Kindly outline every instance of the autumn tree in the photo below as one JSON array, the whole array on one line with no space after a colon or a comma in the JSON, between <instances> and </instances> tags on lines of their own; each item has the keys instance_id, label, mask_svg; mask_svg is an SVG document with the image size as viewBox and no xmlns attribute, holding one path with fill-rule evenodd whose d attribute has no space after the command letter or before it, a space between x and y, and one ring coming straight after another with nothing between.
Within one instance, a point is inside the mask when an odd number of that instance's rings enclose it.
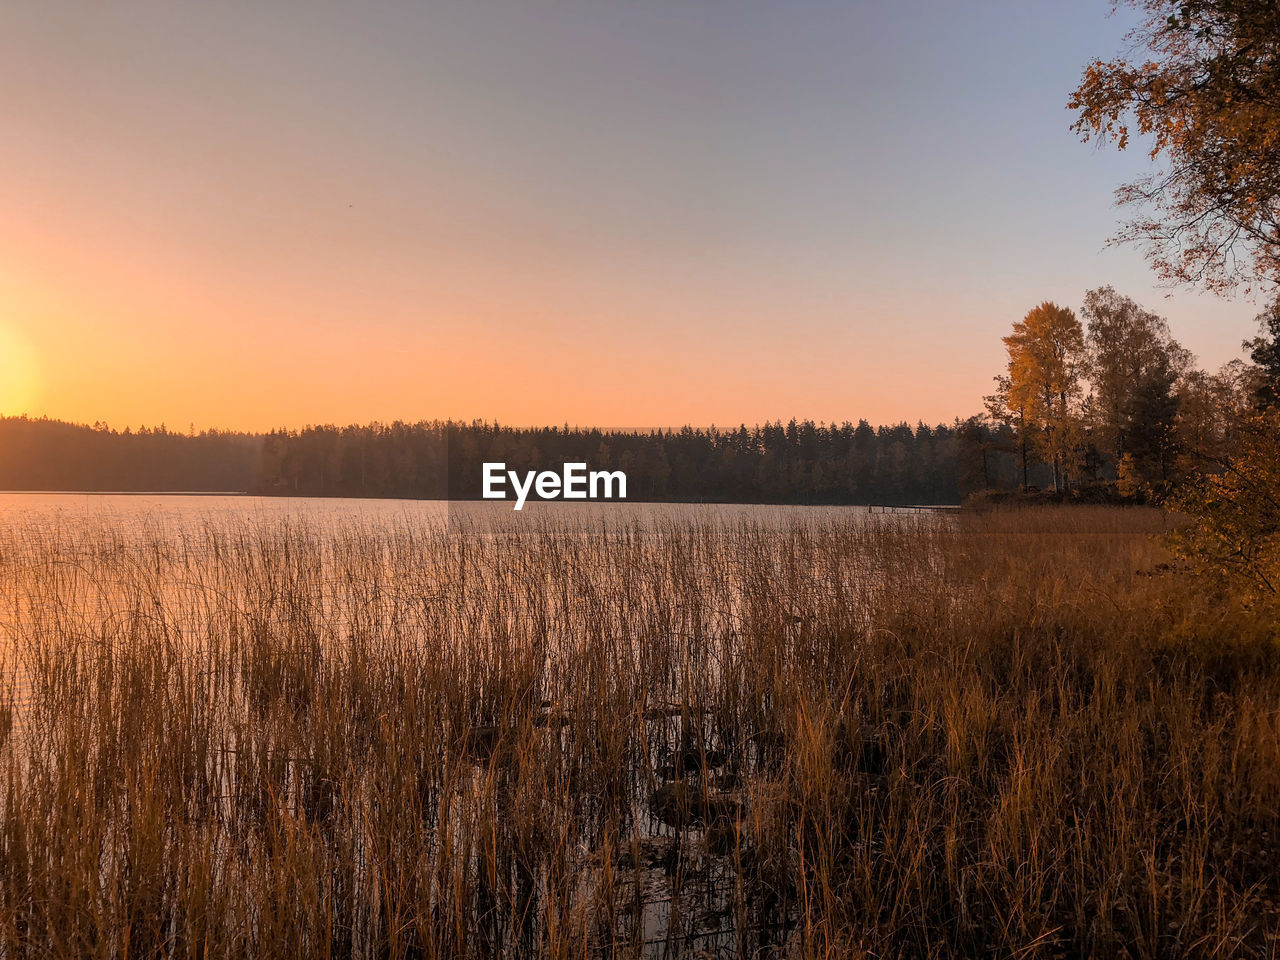
<instances>
[{"instance_id":1,"label":"autumn tree","mask_svg":"<svg viewBox=\"0 0 1280 960\"><path fill-rule=\"evenodd\" d=\"M1251 397L1252 404L1262 410L1280 410L1280 303L1273 306L1258 317L1259 335L1243 344L1253 362Z\"/></svg>"},{"instance_id":2,"label":"autumn tree","mask_svg":"<svg viewBox=\"0 0 1280 960\"><path fill-rule=\"evenodd\" d=\"M1069 473L1079 464L1083 443L1083 434L1079 411L1081 384L1080 375L1084 358L1084 337L1081 325L1073 310L1046 301L1032 309L1023 320L1015 323L1011 334L1003 339L1008 352L1008 384L1005 404L1008 411L1021 417L1034 448L1052 468L1054 489L1059 489L1067 483Z\"/></svg>"},{"instance_id":3,"label":"autumn tree","mask_svg":"<svg viewBox=\"0 0 1280 960\"><path fill-rule=\"evenodd\" d=\"M1127 147L1134 132L1145 138L1151 159L1163 161L1164 170L1120 189L1117 198L1138 212L1119 237L1144 243L1150 260L1163 277L1223 292L1243 283L1248 291L1260 286L1273 298L1280 287L1280 2L1265 0L1117 0L1145 12L1145 19L1131 36L1132 48L1146 50L1138 57L1091 61L1068 105L1076 112L1075 129L1084 137ZM1186 554L1217 570L1245 570L1250 581L1274 595L1280 558L1277 503L1280 498L1280 410L1269 407L1265 391L1254 391L1255 408L1224 411L1232 438L1221 454L1201 452L1197 455L1213 465L1185 488L1178 506L1194 520L1179 534ZM1264 363L1269 358L1265 342L1259 344Z\"/></svg>"},{"instance_id":4,"label":"autumn tree","mask_svg":"<svg viewBox=\"0 0 1280 960\"><path fill-rule=\"evenodd\" d=\"M1091 61L1069 103L1077 118L1073 128L1084 137L1126 148L1137 133L1153 158L1165 164L1158 173L1120 188L1117 198L1136 212L1118 238L1144 243L1150 260L1163 277L1225 291L1241 283L1254 287L1261 283L1270 294L1280 280L1280 4L1258 0L1116 0L1144 12L1144 21L1130 36L1130 49L1143 51L1134 57Z\"/></svg>"},{"instance_id":5,"label":"autumn tree","mask_svg":"<svg viewBox=\"0 0 1280 960\"><path fill-rule=\"evenodd\" d=\"M1112 455L1118 467L1125 465L1129 480L1142 486L1169 481L1175 457L1175 421L1179 405L1178 382L1193 369L1193 357L1172 338L1166 321L1108 286L1086 292L1082 312L1087 323L1085 364L1092 391L1089 413L1095 441Z\"/></svg>"},{"instance_id":6,"label":"autumn tree","mask_svg":"<svg viewBox=\"0 0 1280 960\"><path fill-rule=\"evenodd\" d=\"M1236 360L1213 375L1201 370L1190 370L1178 384L1179 405L1176 426L1180 442L1180 455L1186 462L1180 472L1188 473L1196 469L1195 458L1201 455L1223 457L1229 448L1233 411L1240 406L1244 375L1241 361Z\"/></svg>"}]
</instances>

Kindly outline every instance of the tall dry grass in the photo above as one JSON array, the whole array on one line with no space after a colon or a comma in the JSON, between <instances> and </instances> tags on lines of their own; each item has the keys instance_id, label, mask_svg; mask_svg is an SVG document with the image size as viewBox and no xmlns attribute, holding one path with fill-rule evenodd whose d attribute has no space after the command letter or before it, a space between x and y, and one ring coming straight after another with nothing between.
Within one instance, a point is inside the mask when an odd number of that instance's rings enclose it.
<instances>
[{"instance_id":1,"label":"tall dry grass","mask_svg":"<svg viewBox=\"0 0 1280 960\"><path fill-rule=\"evenodd\" d=\"M12 523L0 532L10 686L0 699L0 956L142 957L770 956L841 957L1272 956L1280 927L1280 682L1274 621L1172 570L1151 534L1167 523L1158 512L1064 507L949 519L829 517L782 527L708 521L586 528L530 523L496 532L380 524L233 523L141 530Z\"/></svg>"}]
</instances>

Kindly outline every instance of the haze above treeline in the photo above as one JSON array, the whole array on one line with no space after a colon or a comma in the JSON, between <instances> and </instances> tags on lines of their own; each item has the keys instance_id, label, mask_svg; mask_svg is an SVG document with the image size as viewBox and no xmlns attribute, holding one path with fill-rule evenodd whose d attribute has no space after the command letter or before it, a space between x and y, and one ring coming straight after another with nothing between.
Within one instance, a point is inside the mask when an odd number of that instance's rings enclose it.
<instances>
[{"instance_id":1,"label":"haze above treeline","mask_svg":"<svg viewBox=\"0 0 1280 960\"><path fill-rule=\"evenodd\" d=\"M1257 337L1242 344L1251 361L1236 360L1213 374L1200 369L1164 319L1108 286L1086 291L1080 311L1046 301L1030 309L1003 340L1007 359L980 414L937 426L856 422L773 421L752 427L618 430L587 427L515 427L480 421L431 420L249 432L171 432L165 427L122 430L25 417L0 418L0 489L42 491L241 492L274 496L472 499L480 496L481 464L492 461L520 471L553 470L570 461L627 473L629 498L639 500L857 504L880 503L955 503L972 494L1040 491L1108 499L1157 499L1234 444L1236 411L1254 406L1268 407L1280 393L1280 312L1263 312Z\"/></svg>"}]
</instances>

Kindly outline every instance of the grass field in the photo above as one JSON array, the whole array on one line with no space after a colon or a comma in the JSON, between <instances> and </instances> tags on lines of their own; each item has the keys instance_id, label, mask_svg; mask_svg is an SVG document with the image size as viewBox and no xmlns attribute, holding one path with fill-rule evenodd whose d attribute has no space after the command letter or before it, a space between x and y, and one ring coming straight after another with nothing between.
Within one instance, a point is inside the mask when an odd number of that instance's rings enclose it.
<instances>
[{"instance_id":1,"label":"grass field","mask_svg":"<svg viewBox=\"0 0 1280 960\"><path fill-rule=\"evenodd\" d=\"M527 523L500 536L403 525L218 524L179 530L11 524L0 529L0 572L10 685L0 717L0 956L215 957L695 956L898 957L1273 956L1280 950L1280 678L1275 621L1172 565L1154 535L1170 522L1155 510L1068 507L937 517L823 518L778 529L741 521L622 526L603 533Z\"/></svg>"}]
</instances>

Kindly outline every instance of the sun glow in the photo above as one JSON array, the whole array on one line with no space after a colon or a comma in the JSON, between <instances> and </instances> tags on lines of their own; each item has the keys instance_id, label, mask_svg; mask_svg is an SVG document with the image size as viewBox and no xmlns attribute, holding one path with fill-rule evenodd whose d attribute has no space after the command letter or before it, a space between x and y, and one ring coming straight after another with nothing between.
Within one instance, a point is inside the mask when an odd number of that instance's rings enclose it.
<instances>
[{"instance_id":1,"label":"sun glow","mask_svg":"<svg viewBox=\"0 0 1280 960\"><path fill-rule=\"evenodd\" d=\"M32 412L32 407L37 398L39 385L38 359L33 349L13 331L0 324L0 414L9 416Z\"/></svg>"}]
</instances>

